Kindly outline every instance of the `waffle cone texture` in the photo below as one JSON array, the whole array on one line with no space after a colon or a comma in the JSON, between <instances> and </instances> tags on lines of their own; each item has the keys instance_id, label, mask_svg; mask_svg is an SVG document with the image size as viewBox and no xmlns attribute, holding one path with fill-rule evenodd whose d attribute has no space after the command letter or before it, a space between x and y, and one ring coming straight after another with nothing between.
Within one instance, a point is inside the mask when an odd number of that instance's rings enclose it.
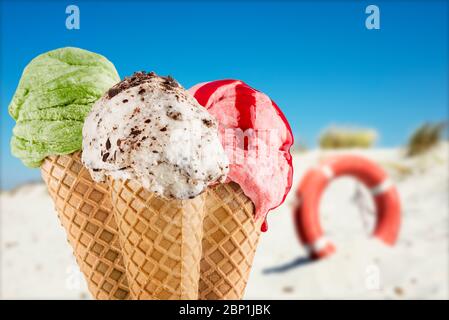
<instances>
[{"instance_id":1,"label":"waffle cone texture","mask_svg":"<svg viewBox=\"0 0 449 320\"><path fill-rule=\"evenodd\" d=\"M202 244L201 274L199 288L199 300L220 300L227 299L238 300L243 298L260 235L261 221L254 221L254 205L237 183L232 182L225 184L221 184L207 189L204 224L204 234Z\"/></svg>"},{"instance_id":2,"label":"waffle cone texture","mask_svg":"<svg viewBox=\"0 0 449 320\"><path fill-rule=\"evenodd\" d=\"M131 180L118 180L110 179L109 181L112 201L119 232L129 285L131 298L135 299L186 300L198 299L198 287L200 276L201 246L203 231L204 209L205 198L204 194L190 200L170 200L159 197L142 187L138 182Z\"/></svg>"},{"instance_id":3,"label":"waffle cone texture","mask_svg":"<svg viewBox=\"0 0 449 320\"><path fill-rule=\"evenodd\" d=\"M128 285L119 242L117 226L113 213L108 186L93 181L87 169L83 167L80 157L81 152L76 152L69 155L51 156L46 158L41 166L41 173L55 206L60 221L66 232L68 241L72 248L81 271L84 275L90 292L95 299L127 299L129 295Z\"/></svg>"}]
</instances>

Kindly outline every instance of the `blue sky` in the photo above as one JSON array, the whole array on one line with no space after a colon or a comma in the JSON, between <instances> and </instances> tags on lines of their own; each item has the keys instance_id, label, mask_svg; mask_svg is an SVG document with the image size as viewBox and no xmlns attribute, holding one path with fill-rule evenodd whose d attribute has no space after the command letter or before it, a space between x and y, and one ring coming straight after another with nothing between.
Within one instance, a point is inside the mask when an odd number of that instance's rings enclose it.
<instances>
[{"instance_id":1,"label":"blue sky","mask_svg":"<svg viewBox=\"0 0 449 320\"><path fill-rule=\"evenodd\" d=\"M331 124L352 125L375 128L380 134L379 146L395 146L403 144L412 130L425 120L444 120L448 115L448 3L443 1L345 1L225 2L89 1L35 1L31 2L2 1L1 32L1 92L1 188L9 188L27 181L39 179L39 170L27 169L9 153L9 140L14 123L7 113L7 108L23 69L32 58L43 52L63 46L76 46L103 54L113 62L122 77L138 70L153 70L160 74L171 74L187 88L201 81L229 78L240 79L271 96L287 116L297 139L313 147L321 130ZM381 13L381 30L367 30L365 26L365 7L370 4L379 5ZM81 30L67 30L65 26L65 7L70 4L77 4L81 12Z\"/></svg>"}]
</instances>

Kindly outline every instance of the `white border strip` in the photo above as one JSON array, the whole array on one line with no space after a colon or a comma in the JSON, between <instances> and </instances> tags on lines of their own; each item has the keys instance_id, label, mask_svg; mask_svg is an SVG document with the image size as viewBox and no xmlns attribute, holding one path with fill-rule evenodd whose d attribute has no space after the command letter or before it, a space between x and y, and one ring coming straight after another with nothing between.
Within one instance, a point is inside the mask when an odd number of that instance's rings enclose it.
<instances>
[{"instance_id":1,"label":"white border strip","mask_svg":"<svg viewBox=\"0 0 449 320\"><path fill-rule=\"evenodd\" d=\"M326 246L330 243L328 239L324 236L322 236L316 240L311 244L308 244L305 246L308 251L311 252L317 253L326 248Z\"/></svg>"},{"instance_id":2,"label":"white border strip","mask_svg":"<svg viewBox=\"0 0 449 320\"><path fill-rule=\"evenodd\" d=\"M328 165L325 165L320 168L320 169L323 174L324 174L327 179L332 179L334 177L334 173L332 168Z\"/></svg>"},{"instance_id":3,"label":"white border strip","mask_svg":"<svg viewBox=\"0 0 449 320\"><path fill-rule=\"evenodd\" d=\"M385 178L381 183L374 187L370 189L371 194L374 196L376 196L382 194L386 192L393 186L393 182L388 178Z\"/></svg>"}]
</instances>

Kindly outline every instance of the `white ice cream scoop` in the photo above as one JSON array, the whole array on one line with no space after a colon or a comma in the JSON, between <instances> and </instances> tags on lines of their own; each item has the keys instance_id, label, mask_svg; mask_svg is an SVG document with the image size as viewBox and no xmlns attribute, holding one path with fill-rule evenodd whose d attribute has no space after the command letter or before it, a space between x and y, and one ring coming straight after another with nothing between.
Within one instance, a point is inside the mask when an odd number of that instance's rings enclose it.
<instances>
[{"instance_id":1,"label":"white ice cream scoop","mask_svg":"<svg viewBox=\"0 0 449 320\"><path fill-rule=\"evenodd\" d=\"M83 131L83 149L82 160L95 181L104 181L108 175L115 179L133 179L139 181L147 189L161 196L168 198L185 199L192 198L203 192L210 185L217 182L224 182L228 173L229 163L219 139L216 120L182 87L172 77L160 77L153 73L137 72L131 77L125 79L113 87L99 100L94 105L84 124Z\"/></svg>"}]
</instances>

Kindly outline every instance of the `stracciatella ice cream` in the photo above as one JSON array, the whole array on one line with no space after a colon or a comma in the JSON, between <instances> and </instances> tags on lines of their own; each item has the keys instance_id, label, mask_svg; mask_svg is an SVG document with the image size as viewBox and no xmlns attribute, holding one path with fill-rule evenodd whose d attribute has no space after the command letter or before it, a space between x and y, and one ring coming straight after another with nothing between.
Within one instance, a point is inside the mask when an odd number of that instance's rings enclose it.
<instances>
[{"instance_id":1,"label":"stracciatella ice cream","mask_svg":"<svg viewBox=\"0 0 449 320\"><path fill-rule=\"evenodd\" d=\"M138 72L111 88L93 107L84 124L83 131L83 149L82 160L95 181L105 181L107 175L115 179L131 179L139 181L144 187L158 195L168 198L183 199L193 198L204 191L209 185L225 181L229 167L228 160L219 139L217 121L190 94L171 77L160 77L153 73Z\"/></svg>"}]
</instances>

